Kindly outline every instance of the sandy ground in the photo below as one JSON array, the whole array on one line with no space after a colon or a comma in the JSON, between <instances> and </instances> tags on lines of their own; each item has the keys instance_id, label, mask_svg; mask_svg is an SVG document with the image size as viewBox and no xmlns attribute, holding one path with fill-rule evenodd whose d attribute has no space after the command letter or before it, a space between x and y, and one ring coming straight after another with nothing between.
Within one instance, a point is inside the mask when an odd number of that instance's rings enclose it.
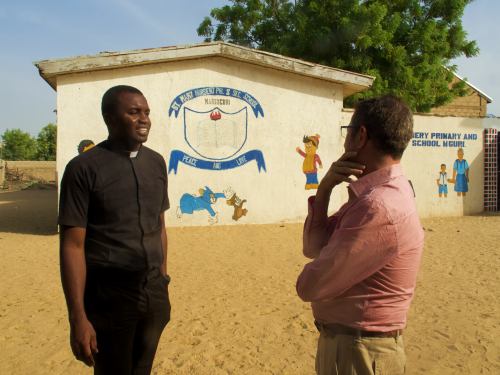
<instances>
[{"instance_id":1,"label":"sandy ground","mask_svg":"<svg viewBox=\"0 0 500 375\"><path fill-rule=\"evenodd\" d=\"M315 349L317 334L313 325L310 307L296 297L294 286L297 275L306 261L301 254L301 225L265 225L261 226L245 226L169 229L169 272L171 276L172 320L163 334L154 365L154 374L313 374ZM426 246L415 299L413 303L405 336L408 359L408 374L500 374L499 307L499 268L500 216L478 216L474 217L423 220L426 231ZM56 190L24 190L26 191L0 193L0 374L91 374L90 370L72 358L68 342L68 327L63 296L59 280L57 238L55 232Z\"/></svg>"}]
</instances>

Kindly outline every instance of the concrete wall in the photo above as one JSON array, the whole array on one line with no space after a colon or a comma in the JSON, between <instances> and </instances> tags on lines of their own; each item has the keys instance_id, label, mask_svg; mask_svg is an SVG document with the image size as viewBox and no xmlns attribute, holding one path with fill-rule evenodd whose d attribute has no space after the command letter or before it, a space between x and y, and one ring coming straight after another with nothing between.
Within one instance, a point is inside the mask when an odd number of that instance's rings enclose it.
<instances>
[{"instance_id":1,"label":"concrete wall","mask_svg":"<svg viewBox=\"0 0 500 375\"><path fill-rule=\"evenodd\" d=\"M38 181L52 182L56 181L56 161L5 161L6 169L19 172L22 176L22 180L27 181L40 180Z\"/></svg>"},{"instance_id":2,"label":"concrete wall","mask_svg":"<svg viewBox=\"0 0 500 375\"><path fill-rule=\"evenodd\" d=\"M77 146L82 139L90 139L97 143L106 138L107 132L100 114L100 101L103 94L109 87L120 84L129 84L137 87L145 94L151 109L152 128L146 145L164 155L168 165L175 157L172 153L175 149L181 157L176 170L169 173L169 193L171 208L166 215L169 226L204 225L215 221L208 208L218 212L217 219L218 224L253 223L266 223L302 220L306 211L306 199L313 191L305 189L306 178L302 170L303 158L296 151L296 146L304 150L303 135L320 134L318 153L326 168L337 156L341 147L340 132L342 101L342 87L336 84L221 58L206 59L153 65L64 76L58 79L58 156L57 167L60 177L67 162L77 154ZM201 157L193 148L203 153L208 150L195 139L189 145L184 126L196 126L202 122L210 123L209 112L218 107L223 119L232 118L225 126L246 121L247 136L242 148L234 155L220 162ZM240 209L248 209L246 215L234 220L233 216L238 208L228 205L222 197L206 209L177 217L176 212L181 205L181 197L193 201L199 199L199 190L208 186L214 193L222 193L230 187L241 200L247 200ZM231 89L215 95L200 96L181 104L177 115L169 112L171 105L178 96L187 91L184 100L192 94L189 90L202 87L218 87ZM255 101L233 90L251 95L262 108L263 114L254 112ZM205 162L213 169L195 168L192 164L199 166ZM259 171L258 164L263 162L266 168ZM338 207L341 198L340 194L334 205ZM231 114L244 109L245 114ZM251 158L261 155L260 161ZM237 167L224 169L229 164ZM320 179L325 170L319 172Z\"/></svg>"}]
</instances>

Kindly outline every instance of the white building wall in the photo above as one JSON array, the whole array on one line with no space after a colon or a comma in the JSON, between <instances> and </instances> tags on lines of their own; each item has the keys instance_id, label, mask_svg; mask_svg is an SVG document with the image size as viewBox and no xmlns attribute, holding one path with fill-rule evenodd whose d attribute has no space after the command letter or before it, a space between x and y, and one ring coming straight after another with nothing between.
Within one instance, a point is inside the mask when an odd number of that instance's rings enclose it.
<instances>
[{"instance_id":1,"label":"white building wall","mask_svg":"<svg viewBox=\"0 0 500 375\"><path fill-rule=\"evenodd\" d=\"M222 193L229 187L245 202L242 207L249 211L237 220L233 219L235 208L227 204L223 197L208 207L217 212L217 225L270 223L303 221L307 213L307 197L314 194L315 190L305 190L305 176L302 170L303 158L295 151L296 147L303 149L302 136L320 134L318 153L324 165L317 175L320 180L331 164L344 152L339 126L349 124L352 111L342 111L342 86L328 82L217 57L203 59L150 65L62 76L58 77L58 147L57 170L60 179L66 163L76 155L79 142L86 138L98 143L106 138L107 131L100 113L100 104L103 93L113 85L126 84L137 87L145 94L151 109L152 129L146 145L163 155L169 165L173 149L195 159L198 164L204 160L189 145L185 137L184 124L191 125L203 117L184 118L184 108L201 112L213 110L217 105L205 103L206 99L229 99L230 104L218 106L226 120L226 112L235 112L246 107L247 114L247 138L239 152L221 162L230 160L234 162L247 153L257 150L262 153L266 169L259 172L255 159L238 167L224 170L204 170L179 162L176 171L169 172L169 193L171 208L167 214L168 226L206 225L215 221L206 208L178 218L176 212L183 195L190 194L193 200L199 199L199 190L208 186L214 193ZM415 135L402 160L403 167L416 192L418 209L421 216L456 216L483 212L483 127L498 127L499 119L480 119L415 115ZM451 178L458 147L463 147L470 169L469 192L463 197L457 197L453 184L448 183L448 197L439 197L437 183L441 163L446 164L449 178ZM178 117L168 114L174 99L183 92L204 87L224 87L250 94L261 105L264 115L255 115L250 104L231 95L201 96L181 104ZM334 189L329 212L335 211L348 198L345 185ZM455 133L459 143L445 144L442 138ZM417 142L430 141L430 145ZM416 138L418 133L425 138ZM211 124L207 113L206 121Z\"/></svg>"},{"instance_id":2,"label":"white building wall","mask_svg":"<svg viewBox=\"0 0 500 375\"><path fill-rule=\"evenodd\" d=\"M208 186L213 192L221 193L229 187L246 203L242 206L248 210L247 215L233 221L234 207L227 205L225 199L219 199L210 207L218 212L217 224L246 224L302 221L307 211L306 197L314 194L313 190L305 191L305 176L302 171L303 158L296 152L296 146L304 150L303 135L320 134L318 154L322 159L324 167L319 173L320 180L330 163L341 153L340 129L343 92L340 85L248 64L235 62L221 58L194 60L63 76L58 78L58 153L57 168L60 179L67 162L77 154L77 146L82 139L89 139L97 143L105 139L107 132L100 113L100 102L103 94L109 87L125 83L139 88L148 100L151 110L152 129L146 145L164 156L168 165L173 149L202 160L186 142L184 131L184 107L204 112L217 106L205 104L205 99L230 99L230 105L218 105L224 112L233 112L246 107L248 114L247 139L241 151L228 160L234 160L250 151L257 150L262 153L267 170L258 172L256 160L235 168L224 170L203 170L179 163L175 174L172 170L169 175L169 193L171 208L167 214L168 226L207 225L212 217L207 210L196 211L178 218L176 212L183 194L198 195L199 189ZM256 117L248 103L230 96L203 96L183 103L178 117L168 114L172 101L182 92L201 87L226 87L248 93L260 103L265 115ZM338 206L346 194L342 193L334 198L332 209Z\"/></svg>"}]
</instances>

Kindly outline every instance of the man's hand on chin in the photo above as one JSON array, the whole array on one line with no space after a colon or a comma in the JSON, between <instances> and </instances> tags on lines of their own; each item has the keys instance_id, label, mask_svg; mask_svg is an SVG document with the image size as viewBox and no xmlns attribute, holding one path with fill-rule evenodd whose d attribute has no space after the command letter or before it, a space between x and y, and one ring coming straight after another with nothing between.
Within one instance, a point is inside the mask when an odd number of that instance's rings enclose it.
<instances>
[{"instance_id":1,"label":"man's hand on chin","mask_svg":"<svg viewBox=\"0 0 500 375\"><path fill-rule=\"evenodd\" d=\"M354 181L351 176L358 178L364 173L365 165L350 160L355 157L357 153L353 151L347 151L337 161L333 162L326 174L321 181L318 190L327 191L331 191L336 186L343 182L350 183Z\"/></svg>"}]
</instances>

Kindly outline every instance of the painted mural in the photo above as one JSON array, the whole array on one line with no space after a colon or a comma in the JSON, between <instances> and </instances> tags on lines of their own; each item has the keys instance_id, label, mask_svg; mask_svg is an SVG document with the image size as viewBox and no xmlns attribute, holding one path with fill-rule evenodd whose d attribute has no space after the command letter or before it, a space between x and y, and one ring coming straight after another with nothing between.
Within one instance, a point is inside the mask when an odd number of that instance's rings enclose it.
<instances>
[{"instance_id":1,"label":"painted mural","mask_svg":"<svg viewBox=\"0 0 500 375\"><path fill-rule=\"evenodd\" d=\"M440 198L444 197L446 198L448 194L448 183L454 184L454 190L457 194L458 197L465 197L469 189L469 166L467 160L464 159L464 152L463 148L458 148L457 153L457 158L453 164L453 173L452 178L448 178L447 167L444 163L440 165L440 171L436 182L438 186L438 195Z\"/></svg>"},{"instance_id":2,"label":"painted mural","mask_svg":"<svg viewBox=\"0 0 500 375\"><path fill-rule=\"evenodd\" d=\"M247 201L246 199L242 199L238 197L236 193L229 188L229 189L225 191L226 197L227 198L226 203L234 208L232 218L234 221L238 221L241 218L247 214L248 210L245 208L243 208L243 206Z\"/></svg>"},{"instance_id":3,"label":"painted mural","mask_svg":"<svg viewBox=\"0 0 500 375\"><path fill-rule=\"evenodd\" d=\"M199 188L199 195L190 194L186 193L182 195L179 205L177 209L177 217L181 219L183 214L192 214L197 211L206 211L209 215L208 219L210 224L218 223L218 214L213 207L219 198L225 198L225 195L222 193L216 193L211 190L207 185L205 188Z\"/></svg>"},{"instance_id":4,"label":"painted mural","mask_svg":"<svg viewBox=\"0 0 500 375\"><path fill-rule=\"evenodd\" d=\"M448 195L448 184L453 184L456 193L458 197L465 197L469 189L469 165L466 159L464 159L464 150L470 142L476 142L480 140L477 134L473 133L443 132L414 132L411 144L414 147L423 148L432 148L436 149L445 148L457 148L457 158L453 163L453 173L451 178L448 178L447 165L444 163L440 165L440 171L437 177L436 182L438 186L438 196L446 198Z\"/></svg>"},{"instance_id":5,"label":"painted mural","mask_svg":"<svg viewBox=\"0 0 500 375\"><path fill-rule=\"evenodd\" d=\"M249 116L253 121L264 116L264 111L258 100L248 93L233 88L219 87L201 87L186 91L178 95L172 102L169 109L169 117L182 115L184 129L184 138L189 151L177 150L171 150L168 172L178 173L179 163L194 168L219 171L237 168L254 161L256 162L258 171L266 171L264 156L261 150L244 150L248 137ZM222 109L225 105L238 109L230 111Z\"/></svg>"},{"instance_id":6,"label":"painted mural","mask_svg":"<svg viewBox=\"0 0 500 375\"><path fill-rule=\"evenodd\" d=\"M182 219L185 214L192 215L196 212L201 213L208 214L208 221L211 225L219 222L219 213L216 206L219 199L224 199L227 205L233 207L232 218L234 221L238 221L241 217L246 216L248 210L242 207L247 200L241 200L230 186L221 192L214 192L210 187L206 186L198 190L198 194L192 194L186 193L182 195L176 213L178 218Z\"/></svg>"},{"instance_id":7,"label":"painted mural","mask_svg":"<svg viewBox=\"0 0 500 375\"><path fill-rule=\"evenodd\" d=\"M448 183L450 180L447 176L446 168L446 164L441 164L440 167L440 171L438 177L436 181L438 186L438 194L440 198L444 196L446 198L448 194Z\"/></svg>"},{"instance_id":8,"label":"painted mural","mask_svg":"<svg viewBox=\"0 0 500 375\"><path fill-rule=\"evenodd\" d=\"M303 140L305 151L301 150L298 146L296 150L304 159L302 166L302 170L306 177L305 190L317 189L319 185L318 176L317 177L318 167L322 169L322 163L320 158L318 154L316 153L319 146L319 141L320 137L317 133L316 135L308 136L304 135Z\"/></svg>"},{"instance_id":9,"label":"painted mural","mask_svg":"<svg viewBox=\"0 0 500 375\"><path fill-rule=\"evenodd\" d=\"M466 147L466 141L478 141L478 136L474 133L457 133L435 132L413 132L413 138L411 144L414 147L448 148L461 148Z\"/></svg>"},{"instance_id":10,"label":"painted mural","mask_svg":"<svg viewBox=\"0 0 500 375\"><path fill-rule=\"evenodd\" d=\"M454 163L453 168L453 176L450 182L454 183L454 190L459 198L461 196L465 197L468 191L469 175L469 166L467 160L464 159L464 151L461 147L457 151L457 158Z\"/></svg>"}]
</instances>

